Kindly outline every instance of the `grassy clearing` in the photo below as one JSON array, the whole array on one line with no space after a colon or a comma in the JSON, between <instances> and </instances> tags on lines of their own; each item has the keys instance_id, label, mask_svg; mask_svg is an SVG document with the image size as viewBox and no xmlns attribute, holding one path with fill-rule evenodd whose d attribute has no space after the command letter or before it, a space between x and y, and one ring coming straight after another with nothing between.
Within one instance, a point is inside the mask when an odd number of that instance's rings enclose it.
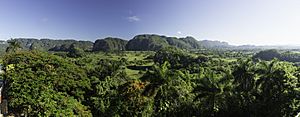
<instances>
[{"instance_id":1,"label":"grassy clearing","mask_svg":"<svg viewBox=\"0 0 300 117\"><path fill-rule=\"evenodd\" d=\"M143 73L142 73L138 70L134 70L126 68L125 71L128 76L133 79L137 79L141 77L142 77Z\"/></svg>"},{"instance_id":2,"label":"grassy clearing","mask_svg":"<svg viewBox=\"0 0 300 117\"><path fill-rule=\"evenodd\" d=\"M151 66L154 64L152 60L151 59L146 60L147 57L151 55L154 55L154 52L150 52L132 51L124 51L126 52L112 53L101 52L97 53L92 53L86 54L86 56L82 58L81 59L85 61L90 61L84 63L88 63L88 66L91 67L98 63L101 59L116 60L121 61L119 60L124 59L126 60L125 71L128 76L133 79L137 79L141 77L144 73L144 71L140 70L136 70L127 68L127 66Z\"/></svg>"}]
</instances>

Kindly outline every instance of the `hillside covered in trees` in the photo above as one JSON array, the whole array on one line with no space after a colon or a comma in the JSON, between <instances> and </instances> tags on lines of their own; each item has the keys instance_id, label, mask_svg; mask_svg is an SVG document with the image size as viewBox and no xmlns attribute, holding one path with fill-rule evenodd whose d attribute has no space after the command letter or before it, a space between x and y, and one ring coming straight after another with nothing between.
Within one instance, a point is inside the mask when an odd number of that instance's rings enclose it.
<instances>
[{"instance_id":1,"label":"hillside covered in trees","mask_svg":"<svg viewBox=\"0 0 300 117\"><path fill-rule=\"evenodd\" d=\"M200 47L200 42L198 42L195 38L191 37L182 38L170 37L155 35L150 35L146 34L144 35L140 35L136 36L131 40L130 40L126 46L126 49L132 51L149 51L158 50L165 47L172 46L184 49L199 49Z\"/></svg>"},{"instance_id":2,"label":"hillside covered in trees","mask_svg":"<svg viewBox=\"0 0 300 117\"><path fill-rule=\"evenodd\" d=\"M264 50L257 53L252 57L255 59L267 60L278 59L282 61L295 62L300 62L300 53L296 53L291 51L285 51L281 52L275 49L271 49L269 50Z\"/></svg>"},{"instance_id":3,"label":"hillside covered in trees","mask_svg":"<svg viewBox=\"0 0 300 117\"><path fill-rule=\"evenodd\" d=\"M118 38L114 38L108 37L108 38L96 40L93 46L93 50L91 51L122 51L126 50L126 45L128 41L126 40L125 40Z\"/></svg>"},{"instance_id":4,"label":"hillside covered in trees","mask_svg":"<svg viewBox=\"0 0 300 117\"><path fill-rule=\"evenodd\" d=\"M6 50L10 43L11 42L17 41L18 45L19 45L21 50L33 50L46 51L44 52L51 51L61 51L68 52L72 44L77 46L79 48L86 51L91 51L93 47L93 42L87 41L68 40L62 40L44 39L40 39L22 38L16 38L14 39L13 39L5 41L0 41L0 53L3 54Z\"/></svg>"},{"instance_id":5,"label":"hillside covered in trees","mask_svg":"<svg viewBox=\"0 0 300 117\"><path fill-rule=\"evenodd\" d=\"M26 50L54 51L69 52L72 44L78 48L84 51L126 51L124 50L131 51L156 51L162 48L169 47L175 47L183 49L189 49L187 50L206 48L216 49L225 48L229 48L234 47L225 42L214 41L204 40L200 41L190 36L182 38L173 37L169 37L161 35L149 34L145 34L141 35L136 35L133 39L128 40L119 38L108 37L103 39L99 39L94 42L88 41L79 41L70 39L68 40L62 40L44 39L22 38L16 38L6 41L1 41L0 44L1 45L0 50L3 53L8 46L8 42L12 40L16 40L21 44L21 49Z\"/></svg>"}]
</instances>

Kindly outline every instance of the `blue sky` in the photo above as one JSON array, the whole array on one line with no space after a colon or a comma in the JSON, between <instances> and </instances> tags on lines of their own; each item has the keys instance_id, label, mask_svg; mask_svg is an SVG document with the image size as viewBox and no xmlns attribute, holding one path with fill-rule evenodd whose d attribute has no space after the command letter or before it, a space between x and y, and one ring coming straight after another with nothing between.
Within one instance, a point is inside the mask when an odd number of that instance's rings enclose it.
<instances>
[{"instance_id":1,"label":"blue sky","mask_svg":"<svg viewBox=\"0 0 300 117\"><path fill-rule=\"evenodd\" d=\"M92 41L109 36L130 39L137 34L152 33L179 37L192 36L200 40L207 39L225 41L237 45L245 44L268 45L300 45L300 0L0 0L0 39L5 39L21 37L67 39L71 39L88 40Z\"/></svg>"}]
</instances>

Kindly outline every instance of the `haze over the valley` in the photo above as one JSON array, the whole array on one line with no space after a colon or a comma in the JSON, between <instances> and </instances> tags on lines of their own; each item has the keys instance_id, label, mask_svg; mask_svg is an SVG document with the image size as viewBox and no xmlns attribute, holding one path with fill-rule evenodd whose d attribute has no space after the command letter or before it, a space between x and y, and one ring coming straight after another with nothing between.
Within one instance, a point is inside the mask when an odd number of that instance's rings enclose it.
<instances>
[{"instance_id":1,"label":"haze over the valley","mask_svg":"<svg viewBox=\"0 0 300 117\"><path fill-rule=\"evenodd\" d=\"M29 38L73 39L95 41L96 39L108 37L119 37L125 39L132 39L135 35L142 34L157 34L181 37L192 36L199 40L216 40L228 42L229 44L236 45L300 45L300 0L226 0L136 0L90 0L86 1L82 0L50 0L46 1L36 0L28 0L24 1L18 0L0 0L0 39L19 38L17 37Z\"/></svg>"}]
</instances>

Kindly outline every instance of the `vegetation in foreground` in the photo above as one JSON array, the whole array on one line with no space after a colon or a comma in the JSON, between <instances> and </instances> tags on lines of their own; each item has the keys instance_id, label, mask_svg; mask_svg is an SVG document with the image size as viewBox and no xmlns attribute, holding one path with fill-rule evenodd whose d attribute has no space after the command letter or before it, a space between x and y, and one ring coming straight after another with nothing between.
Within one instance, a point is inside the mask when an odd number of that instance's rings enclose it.
<instances>
[{"instance_id":1,"label":"vegetation in foreground","mask_svg":"<svg viewBox=\"0 0 300 117\"><path fill-rule=\"evenodd\" d=\"M4 98L8 99L10 113L19 114L25 114L29 116L72 116L76 115L81 116L294 116L300 111L299 104L300 85L299 80L300 69L291 63L282 61L275 59L268 61L253 59L247 54L231 52L222 53L210 52L191 52L175 48L165 48L155 52L128 52L124 51L92 53L82 52L75 47L68 53L52 53L40 52L35 50L29 51L21 51L11 45L3 59L3 64L5 72L4 77L6 81L4 93Z\"/></svg>"}]
</instances>

